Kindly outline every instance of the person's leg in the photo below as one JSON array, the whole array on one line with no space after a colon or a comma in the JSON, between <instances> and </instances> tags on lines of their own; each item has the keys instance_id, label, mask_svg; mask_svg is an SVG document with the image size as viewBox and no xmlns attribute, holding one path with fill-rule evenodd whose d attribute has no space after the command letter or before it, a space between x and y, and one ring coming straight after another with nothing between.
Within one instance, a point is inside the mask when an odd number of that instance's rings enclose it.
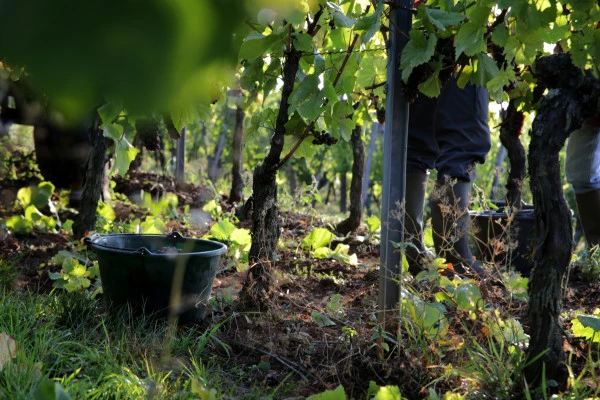
<instances>
[{"instance_id":1,"label":"person's leg","mask_svg":"<svg viewBox=\"0 0 600 400\"><path fill-rule=\"evenodd\" d=\"M423 241L423 231L424 227L423 220L425 199L427 190L427 184L429 175L428 170L434 167L437 158L439 154L433 131L435 111L437 100L428 98L424 96L420 96L410 107L409 116L409 130L407 150L406 192L404 205L405 213L404 227L405 241L413 244L405 250L410 273L415 275L424 269L423 265L426 260L426 248Z\"/></svg>"},{"instance_id":2,"label":"person's leg","mask_svg":"<svg viewBox=\"0 0 600 400\"><path fill-rule=\"evenodd\" d=\"M573 186L580 220L588 246L600 245L600 127L589 125L583 125L580 129L570 133L566 151L565 172L567 181Z\"/></svg>"},{"instance_id":3,"label":"person's leg","mask_svg":"<svg viewBox=\"0 0 600 400\"><path fill-rule=\"evenodd\" d=\"M470 220L468 209L472 181L475 177L475 164L484 162L491 146L488 122L488 110L489 98L486 90L469 84L462 90L452 82L444 86L440 98L435 123L435 132L440 154L436 162L438 177L432 196L432 223L434 243L438 255L453 264L454 269L461 274L469 268L478 273L482 273L479 262L474 260L470 247L468 235Z\"/></svg>"}]
</instances>

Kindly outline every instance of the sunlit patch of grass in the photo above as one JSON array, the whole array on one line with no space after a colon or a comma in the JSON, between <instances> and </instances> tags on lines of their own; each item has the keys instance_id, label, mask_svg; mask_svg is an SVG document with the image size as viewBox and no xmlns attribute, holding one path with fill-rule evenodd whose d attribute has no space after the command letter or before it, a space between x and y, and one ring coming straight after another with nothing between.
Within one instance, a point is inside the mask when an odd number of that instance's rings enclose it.
<instances>
[{"instance_id":1,"label":"sunlit patch of grass","mask_svg":"<svg viewBox=\"0 0 600 400\"><path fill-rule=\"evenodd\" d=\"M4 332L16 342L16 357L10 360L0 373L0 398L15 399L31 398L41 382L48 379L59 383L73 399L128 399L151 398L155 399L202 398L203 393L214 393L218 399L232 394L241 376L231 375L232 366L227 363L229 347L217 337L225 320L209 322L208 326L200 325L170 329L167 322L124 309L109 315L99 302L83 295L77 296L67 293L43 295L5 291L0 298L0 332ZM273 390L258 383L257 388L245 389L244 396L256 392L256 399Z\"/></svg>"}]
</instances>

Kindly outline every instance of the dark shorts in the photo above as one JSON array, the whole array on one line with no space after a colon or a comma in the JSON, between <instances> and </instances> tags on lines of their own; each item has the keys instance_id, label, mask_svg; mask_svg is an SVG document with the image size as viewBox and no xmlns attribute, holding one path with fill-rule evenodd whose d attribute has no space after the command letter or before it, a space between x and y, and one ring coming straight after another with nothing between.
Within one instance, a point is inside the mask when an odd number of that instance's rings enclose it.
<instances>
[{"instance_id":1,"label":"dark shorts","mask_svg":"<svg viewBox=\"0 0 600 400\"><path fill-rule=\"evenodd\" d=\"M475 179L475 163L484 163L491 146L488 118L489 95L486 89L470 84L461 90L454 81L450 81L443 86L439 97L435 99L420 95L414 103L410 105L407 159L407 172L426 172L430 169L436 169L438 173L438 179L442 180L446 176L469 182Z\"/></svg>"}]
</instances>

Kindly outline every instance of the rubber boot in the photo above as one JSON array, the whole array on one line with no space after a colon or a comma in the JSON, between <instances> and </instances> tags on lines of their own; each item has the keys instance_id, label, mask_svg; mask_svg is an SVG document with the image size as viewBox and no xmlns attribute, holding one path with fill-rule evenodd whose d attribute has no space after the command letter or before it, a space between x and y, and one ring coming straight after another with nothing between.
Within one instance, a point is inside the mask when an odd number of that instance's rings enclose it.
<instances>
[{"instance_id":1,"label":"rubber boot","mask_svg":"<svg viewBox=\"0 0 600 400\"><path fill-rule=\"evenodd\" d=\"M424 270L425 255L427 251L423 239L423 221L424 207L428 178L428 174L424 173L406 173L406 180L405 209L405 220L404 227L405 241L413 244L406 248L406 255L409 266L409 271L413 276Z\"/></svg>"},{"instance_id":2,"label":"rubber boot","mask_svg":"<svg viewBox=\"0 0 600 400\"><path fill-rule=\"evenodd\" d=\"M576 201L580 219L586 241L589 247L591 247L600 244L600 216L599 212L600 206L600 190L594 190L592 191L580 194L576 194Z\"/></svg>"},{"instance_id":3,"label":"rubber boot","mask_svg":"<svg viewBox=\"0 0 600 400\"><path fill-rule=\"evenodd\" d=\"M443 182L437 181L431 196L432 204L431 212L433 236L435 249L438 257L445 258L447 262L452 263L453 270L460 274L469 274L473 272L479 275L484 275L481 266L481 262L475 260L470 249L468 233L470 225L470 219L468 208L471 186L470 182Z\"/></svg>"}]
</instances>

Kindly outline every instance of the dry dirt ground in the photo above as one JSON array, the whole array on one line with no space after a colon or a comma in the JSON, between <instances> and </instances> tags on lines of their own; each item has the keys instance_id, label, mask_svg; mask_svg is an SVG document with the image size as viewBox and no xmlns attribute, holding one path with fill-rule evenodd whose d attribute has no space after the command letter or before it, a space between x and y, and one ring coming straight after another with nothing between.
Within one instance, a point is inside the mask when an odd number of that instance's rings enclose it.
<instances>
[{"instance_id":1,"label":"dry dirt ground","mask_svg":"<svg viewBox=\"0 0 600 400\"><path fill-rule=\"evenodd\" d=\"M212 314L201 324L208 327L223 323L215 336L230 347L228 362L238 370L245 369L244 379L249 388L258 381L275 388L287 379L295 381L298 398L343 384L358 399L372 380L380 384L396 384L401 386L404 395L410 398L427 397L424 385L442 375L441 369L461 353L446 349L437 351L435 343L430 343L429 356L406 351L403 343L382 358L373 335L377 330L376 315L379 276L378 265L379 261L378 246L369 244L352 244L352 251L358 255L359 267L343 264L334 260L314 260L309 257L298 247L282 251L280 259L272 264L274 289L266 307L260 309L240 305L235 298L246 277L246 272L228 268L217 276L213 291ZM10 290L27 290L48 292L53 288L46 269L40 269L40 264L45 263L60 250L66 248L69 239L64 235L36 231L30 235L21 237L6 233L0 234L0 260L9 260L14 269ZM181 205L189 204L198 208L206 199L206 193L194 186L178 187L173 180L146 173L141 173L128 179L117 180L115 191L130 194L142 189L177 193ZM581 279L576 267L571 273L565 300L565 309L583 309L590 313L598 304L600 285L598 281L589 282ZM509 300L503 288L484 280L479 287L486 303L520 317L526 329L526 303ZM281 218L284 243L299 243L304 234L319 222L309 215L284 213ZM466 333L487 343L486 331L475 321L464 325L465 315L455 310L448 315L451 322L450 337L461 337ZM574 354L574 367L581 368L587 352L585 344L571 339L567 349ZM0 181L0 193L10 200L19 187L28 181ZM444 379L437 384L436 390L459 388L462 383L457 376ZM191 236L202 236L206 231L175 225L170 228ZM311 315L316 311L329 316L330 326L320 326ZM9 200L0 204L0 219L14 212ZM136 210L129 205L123 204L115 207L122 218ZM337 293L340 311L335 314L328 305ZM426 287L423 295L428 296Z\"/></svg>"}]
</instances>

